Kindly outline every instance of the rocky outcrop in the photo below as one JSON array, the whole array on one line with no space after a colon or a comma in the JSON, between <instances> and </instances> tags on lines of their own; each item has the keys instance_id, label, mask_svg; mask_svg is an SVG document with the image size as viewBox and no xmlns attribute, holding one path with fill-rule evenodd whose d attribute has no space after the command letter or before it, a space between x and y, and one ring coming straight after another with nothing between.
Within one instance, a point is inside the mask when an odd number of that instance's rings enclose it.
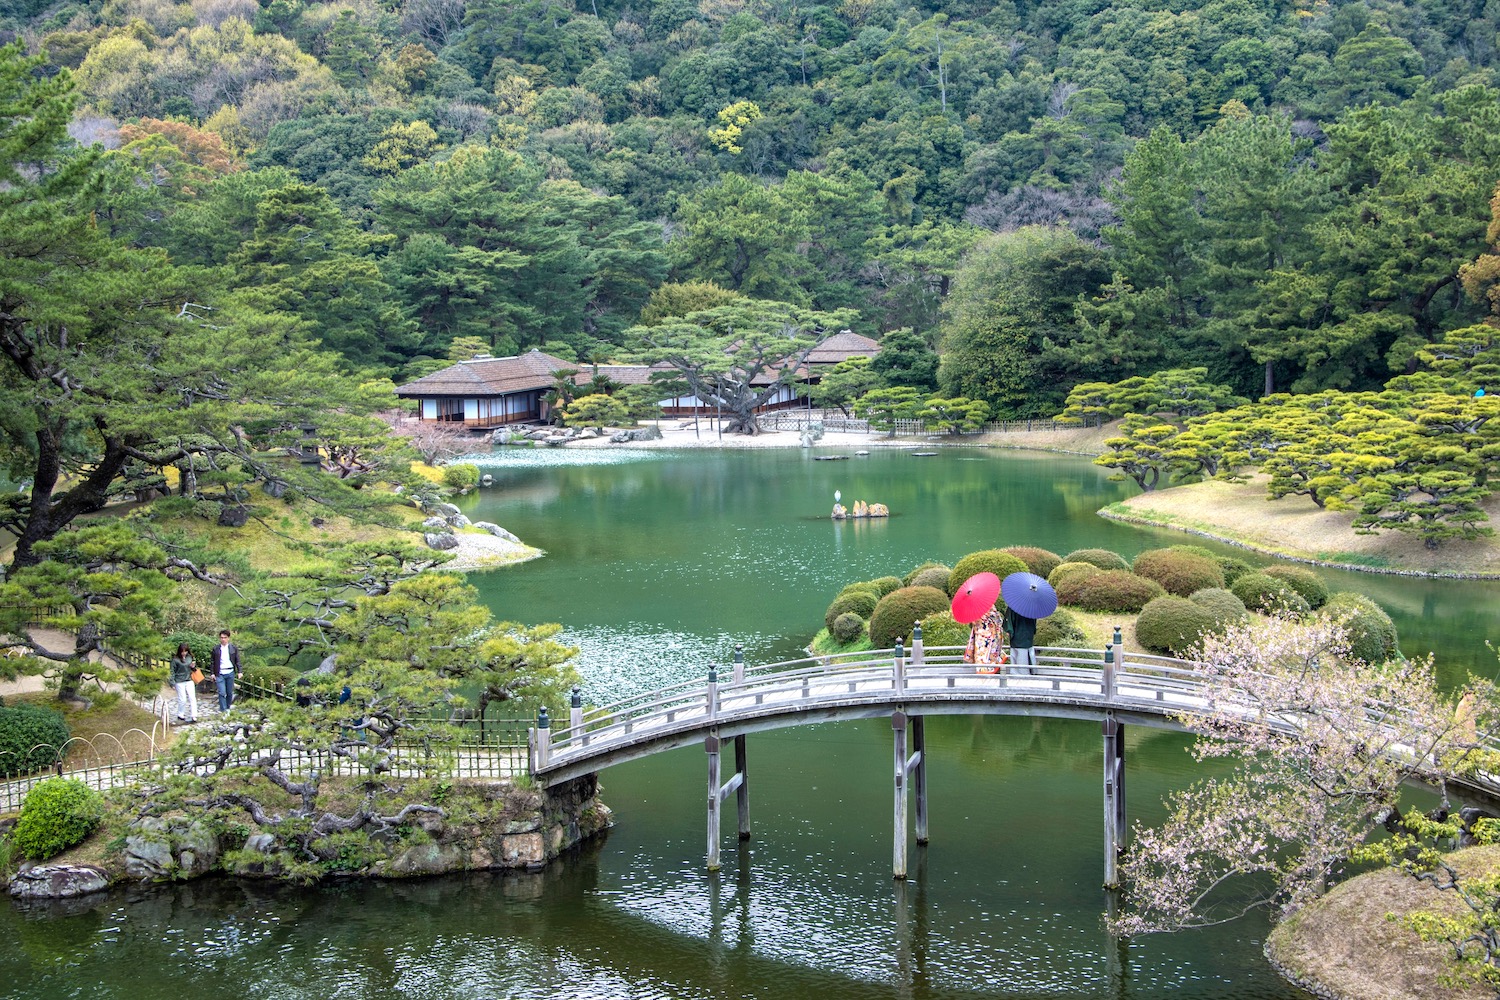
<instances>
[{"instance_id":1,"label":"rocky outcrop","mask_svg":"<svg viewBox=\"0 0 1500 1000\"><path fill-rule=\"evenodd\" d=\"M484 531L493 536L517 543L520 543L521 540L511 532L498 525L491 522L483 521L476 521L472 526Z\"/></svg>"},{"instance_id":2,"label":"rocky outcrop","mask_svg":"<svg viewBox=\"0 0 1500 1000\"><path fill-rule=\"evenodd\" d=\"M12 896L19 899L64 899L85 895L103 890L110 884L110 878L104 870L88 865L59 864L35 866L16 875L10 883L9 891Z\"/></svg>"},{"instance_id":3,"label":"rocky outcrop","mask_svg":"<svg viewBox=\"0 0 1500 1000\"><path fill-rule=\"evenodd\" d=\"M663 436L659 427L653 424L648 426L622 430L611 435L609 439L612 443L629 443L643 441L661 440Z\"/></svg>"},{"instance_id":4,"label":"rocky outcrop","mask_svg":"<svg viewBox=\"0 0 1500 1000\"><path fill-rule=\"evenodd\" d=\"M126 839L124 862L127 876L144 880L183 879L198 877L214 870L218 865L221 853L217 838L206 822L185 817L166 819L150 817L138 821Z\"/></svg>"},{"instance_id":5,"label":"rocky outcrop","mask_svg":"<svg viewBox=\"0 0 1500 1000\"><path fill-rule=\"evenodd\" d=\"M425 533L423 537L426 545L433 549L442 551L455 549L459 547L459 543L454 533L450 532L433 532Z\"/></svg>"}]
</instances>

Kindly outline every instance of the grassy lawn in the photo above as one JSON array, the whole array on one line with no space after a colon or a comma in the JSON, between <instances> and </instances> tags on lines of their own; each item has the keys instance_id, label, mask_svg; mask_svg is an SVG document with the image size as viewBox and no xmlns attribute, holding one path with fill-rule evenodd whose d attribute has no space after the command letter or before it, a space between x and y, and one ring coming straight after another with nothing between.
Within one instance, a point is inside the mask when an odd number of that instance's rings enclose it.
<instances>
[{"instance_id":1,"label":"grassy lawn","mask_svg":"<svg viewBox=\"0 0 1500 1000\"><path fill-rule=\"evenodd\" d=\"M1500 576L1500 542L1493 538L1445 542L1436 550L1428 550L1419 539L1396 531L1364 536L1350 528L1353 514L1321 510L1305 497L1290 497L1267 502L1264 477L1256 477L1245 483L1203 482L1144 493L1102 509L1102 516L1177 530L1238 544L1258 552L1359 569L1411 572L1439 576ZM1492 521L1500 520L1500 494L1488 499L1484 505Z\"/></svg>"}]
</instances>

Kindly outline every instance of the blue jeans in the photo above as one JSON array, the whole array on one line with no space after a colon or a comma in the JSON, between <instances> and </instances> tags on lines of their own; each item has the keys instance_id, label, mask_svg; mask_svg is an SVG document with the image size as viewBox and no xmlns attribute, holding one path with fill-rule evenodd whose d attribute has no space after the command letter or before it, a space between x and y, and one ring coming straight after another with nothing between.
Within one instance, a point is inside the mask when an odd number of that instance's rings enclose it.
<instances>
[{"instance_id":1,"label":"blue jeans","mask_svg":"<svg viewBox=\"0 0 1500 1000\"><path fill-rule=\"evenodd\" d=\"M220 711L228 711L232 706L234 699L234 683L235 675L231 673L219 673L215 675L215 681Z\"/></svg>"}]
</instances>

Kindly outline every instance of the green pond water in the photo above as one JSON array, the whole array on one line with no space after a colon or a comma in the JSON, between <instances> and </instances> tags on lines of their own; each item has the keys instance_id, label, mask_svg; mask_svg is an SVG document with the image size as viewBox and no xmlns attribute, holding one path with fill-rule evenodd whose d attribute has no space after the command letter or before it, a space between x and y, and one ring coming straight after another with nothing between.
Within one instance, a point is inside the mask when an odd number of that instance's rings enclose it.
<instances>
[{"instance_id":1,"label":"green pond water","mask_svg":"<svg viewBox=\"0 0 1500 1000\"><path fill-rule=\"evenodd\" d=\"M740 848L727 836L721 873L704 872L705 755L691 748L607 770L600 777L618 823L608 835L537 875L486 875L296 890L229 881L119 891L51 907L0 907L0 996L32 998L325 997L603 998L1164 997L1286 998L1300 996L1272 975L1259 952L1267 923L1257 916L1207 931L1115 943L1103 933L1101 749L1098 724L1027 718L933 718L927 723L932 844L912 854L913 877L902 885L890 879L891 737L888 720L825 724L750 738L752 841ZM1082 458L950 449L930 458L883 450L845 462L814 462L801 450L712 453L504 451L485 465L497 482L464 503L470 517L496 521L549 553L545 559L472 578L501 619L563 622L581 656L590 703L702 675L741 641L751 662L797 657L841 585L992 546L1109 547L1128 555L1185 537L1115 525L1093 511L1131 492ZM1408 653L1432 649L1451 684L1470 669L1493 671L1499 586L1326 573L1335 588L1369 592L1392 610ZM1164 795L1205 773L1187 757L1183 735L1129 728L1127 790L1131 819L1160 820ZM888 503L889 521L834 524L826 517L837 488L844 498Z\"/></svg>"}]
</instances>

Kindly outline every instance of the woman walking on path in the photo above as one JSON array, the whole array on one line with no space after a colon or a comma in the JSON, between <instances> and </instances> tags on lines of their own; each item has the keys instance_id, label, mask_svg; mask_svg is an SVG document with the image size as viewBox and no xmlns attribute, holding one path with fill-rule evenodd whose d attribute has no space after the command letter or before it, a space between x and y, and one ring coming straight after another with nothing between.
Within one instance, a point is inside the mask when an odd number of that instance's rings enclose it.
<instances>
[{"instance_id":1,"label":"woman walking on path","mask_svg":"<svg viewBox=\"0 0 1500 1000\"><path fill-rule=\"evenodd\" d=\"M186 643L181 643L170 660L171 681L177 691L176 721L180 722L196 723L198 714L195 684L192 675L197 669L193 656Z\"/></svg>"}]
</instances>

